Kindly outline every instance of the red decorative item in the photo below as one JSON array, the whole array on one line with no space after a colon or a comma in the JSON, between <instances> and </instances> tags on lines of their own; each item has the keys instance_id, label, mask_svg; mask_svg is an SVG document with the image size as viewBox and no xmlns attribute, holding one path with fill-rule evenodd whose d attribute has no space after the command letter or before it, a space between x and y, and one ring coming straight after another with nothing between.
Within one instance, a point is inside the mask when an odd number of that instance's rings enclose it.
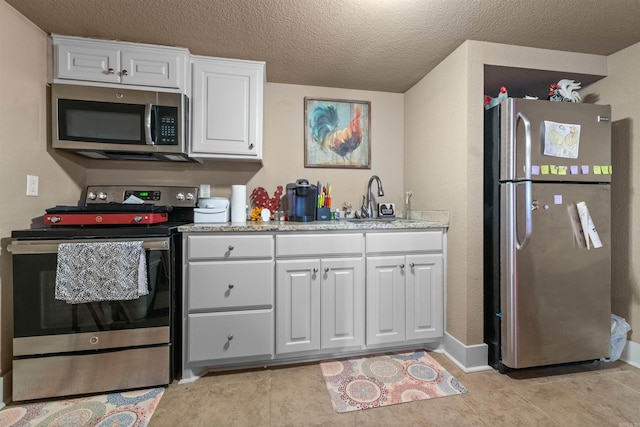
<instances>
[{"instance_id":1,"label":"red decorative item","mask_svg":"<svg viewBox=\"0 0 640 427\"><path fill-rule=\"evenodd\" d=\"M271 212L275 212L279 206L283 190L283 186L278 186L272 198L270 198L267 192L264 188L260 187L255 188L252 192L250 198L254 207L267 208Z\"/></svg>"}]
</instances>

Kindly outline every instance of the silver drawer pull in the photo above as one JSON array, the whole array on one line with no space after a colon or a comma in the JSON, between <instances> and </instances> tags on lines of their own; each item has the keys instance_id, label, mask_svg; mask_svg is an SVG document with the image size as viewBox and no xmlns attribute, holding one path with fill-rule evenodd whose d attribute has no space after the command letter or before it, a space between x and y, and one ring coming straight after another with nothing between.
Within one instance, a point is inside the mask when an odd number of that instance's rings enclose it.
<instances>
[{"instance_id":1,"label":"silver drawer pull","mask_svg":"<svg viewBox=\"0 0 640 427\"><path fill-rule=\"evenodd\" d=\"M229 245L228 248L229 252L230 251L234 249L234 246L233 245Z\"/></svg>"},{"instance_id":2,"label":"silver drawer pull","mask_svg":"<svg viewBox=\"0 0 640 427\"><path fill-rule=\"evenodd\" d=\"M405 265L404 264L400 264L399 268L400 267L402 269L406 268L405 267Z\"/></svg>"},{"instance_id":3,"label":"silver drawer pull","mask_svg":"<svg viewBox=\"0 0 640 427\"><path fill-rule=\"evenodd\" d=\"M121 74L122 76L126 76L128 75L128 71L125 69L123 70L122 70Z\"/></svg>"},{"instance_id":4,"label":"silver drawer pull","mask_svg":"<svg viewBox=\"0 0 640 427\"><path fill-rule=\"evenodd\" d=\"M228 284L228 288L231 289L235 288L234 287L234 285L232 284Z\"/></svg>"},{"instance_id":5,"label":"silver drawer pull","mask_svg":"<svg viewBox=\"0 0 640 427\"><path fill-rule=\"evenodd\" d=\"M234 336L233 338L233 334L229 334L227 338L229 342L230 341L233 340Z\"/></svg>"},{"instance_id":6,"label":"silver drawer pull","mask_svg":"<svg viewBox=\"0 0 640 427\"><path fill-rule=\"evenodd\" d=\"M313 268L313 270L312 270L314 274L318 272L318 268Z\"/></svg>"},{"instance_id":7,"label":"silver drawer pull","mask_svg":"<svg viewBox=\"0 0 640 427\"><path fill-rule=\"evenodd\" d=\"M325 271L324 269L325 273L327 273L331 270L327 267L325 267Z\"/></svg>"},{"instance_id":8,"label":"silver drawer pull","mask_svg":"<svg viewBox=\"0 0 640 427\"><path fill-rule=\"evenodd\" d=\"M107 73L110 74L114 74L115 70L112 68L108 68Z\"/></svg>"},{"instance_id":9,"label":"silver drawer pull","mask_svg":"<svg viewBox=\"0 0 640 427\"><path fill-rule=\"evenodd\" d=\"M412 267L412 270L415 266L415 264L414 263L410 263L409 265L411 269Z\"/></svg>"}]
</instances>

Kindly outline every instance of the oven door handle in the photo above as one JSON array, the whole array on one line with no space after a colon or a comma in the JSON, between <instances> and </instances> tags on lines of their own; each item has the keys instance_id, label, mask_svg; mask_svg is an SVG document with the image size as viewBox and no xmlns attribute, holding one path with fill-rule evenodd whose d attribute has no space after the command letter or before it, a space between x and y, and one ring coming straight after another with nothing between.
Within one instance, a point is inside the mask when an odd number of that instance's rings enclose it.
<instances>
[{"instance_id":1,"label":"oven door handle","mask_svg":"<svg viewBox=\"0 0 640 427\"><path fill-rule=\"evenodd\" d=\"M80 243L103 242L115 241L113 240L103 240L76 240L78 241L66 240L34 241L14 241L6 247L8 251L15 255L20 254L44 254L57 253L59 244L64 243L71 243L75 242ZM169 250L169 239L162 238L164 239L155 239L143 240L142 247L146 250L158 250L165 251ZM119 241L141 241L138 239L128 239L126 240L116 240Z\"/></svg>"}]
</instances>

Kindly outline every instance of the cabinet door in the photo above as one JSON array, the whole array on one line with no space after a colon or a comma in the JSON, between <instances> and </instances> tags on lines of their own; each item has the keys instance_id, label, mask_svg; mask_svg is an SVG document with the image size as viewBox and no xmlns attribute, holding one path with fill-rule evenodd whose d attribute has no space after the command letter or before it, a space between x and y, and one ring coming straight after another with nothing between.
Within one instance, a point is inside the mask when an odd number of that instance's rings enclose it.
<instances>
[{"instance_id":1,"label":"cabinet door","mask_svg":"<svg viewBox=\"0 0 640 427\"><path fill-rule=\"evenodd\" d=\"M390 257L368 257L366 262L367 268L367 294L366 298L367 320L367 345L376 344L401 342L405 340L405 289L403 265L406 257L400 256L392 256Z\"/></svg>"},{"instance_id":2,"label":"cabinet door","mask_svg":"<svg viewBox=\"0 0 640 427\"><path fill-rule=\"evenodd\" d=\"M122 84L176 88L180 88L181 75L183 66L184 55L159 51L123 50L121 58L122 64L122 68L120 72Z\"/></svg>"},{"instance_id":3,"label":"cabinet door","mask_svg":"<svg viewBox=\"0 0 640 427\"><path fill-rule=\"evenodd\" d=\"M405 277L406 289L406 340L441 337L443 333L443 256L438 254L432 255L414 255L406 257Z\"/></svg>"},{"instance_id":4,"label":"cabinet door","mask_svg":"<svg viewBox=\"0 0 640 427\"><path fill-rule=\"evenodd\" d=\"M117 83L120 83L119 69L120 71L120 54L118 49L114 48L110 48L100 45L93 45L90 43L62 43L56 46L56 58L55 78Z\"/></svg>"},{"instance_id":5,"label":"cabinet door","mask_svg":"<svg viewBox=\"0 0 640 427\"><path fill-rule=\"evenodd\" d=\"M276 261L276 353L280 354L303 351L320 350L320 260L289 260L287 261Z\"/></svg>"},{"instance_id":6,"label":"cabinet door","mask_svg":"<svg viewBox=\"0 0 640 427\"><path fill-rule=\"evenodd\" d=\"M191 153L203 157L229 157L262 158L262 99L264 68L251 63L246 66L238 62L211 61L194 62L192 70L193 74L193 84L192 105L193 115Z\"/></svg>"},{"instance_id":7,"label":"cabinet door","mask_svg":"<svg viewBox=\"0 0 640 427\"><path fill-rule=\"evenodd\" d=\"M345 347L364 345L365 289L365 264L363 256L358 258L323 259L321 263L322 282L321 287L321 349L333 349Z\"/></svg>"}]
</instances>

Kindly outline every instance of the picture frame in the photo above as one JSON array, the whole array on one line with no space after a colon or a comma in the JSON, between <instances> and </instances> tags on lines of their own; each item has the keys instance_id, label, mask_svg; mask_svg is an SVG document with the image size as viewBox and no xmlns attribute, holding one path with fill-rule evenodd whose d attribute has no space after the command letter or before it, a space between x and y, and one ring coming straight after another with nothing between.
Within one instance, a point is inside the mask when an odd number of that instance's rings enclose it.
<instances>
[{"instance_id":1,"label":"picture frame","mask_svg":"<svg viewBox=\"0 0 640 427\"><path fill-rule=\"evenodd\" d=\"M371 137L370 133L371 111L371 101L365 101L304 97L304 156L305 168L342 168L371 169Z\"/></svg>"}]
</instances>

